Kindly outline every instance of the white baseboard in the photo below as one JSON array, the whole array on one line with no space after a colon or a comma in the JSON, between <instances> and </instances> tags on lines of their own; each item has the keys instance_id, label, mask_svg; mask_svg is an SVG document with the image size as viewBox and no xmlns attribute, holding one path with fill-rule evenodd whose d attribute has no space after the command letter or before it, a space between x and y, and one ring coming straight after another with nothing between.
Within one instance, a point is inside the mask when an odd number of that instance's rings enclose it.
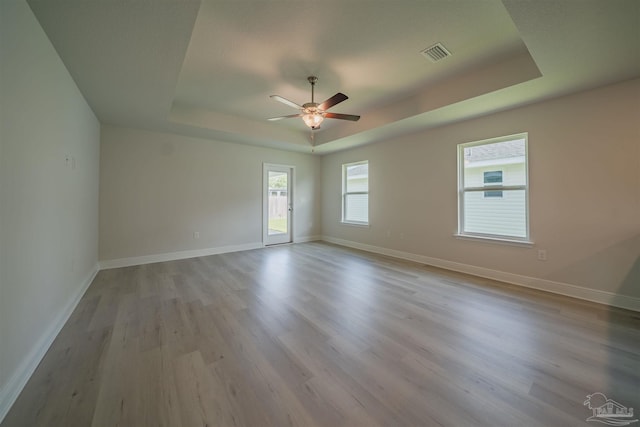
<instances>
[{"instance_id":1,"label":"white baseboard","mask_svg":"<svg viewBox=\"0 0 640 427\"><path fill-rule=\"evenodd\" d=\"M189 250L125 258L107 260L103 260L99 262L101 270L162 262L206 256L263 248L263 242L246 244L226 246L194 250ZM302 243L322 240L322 236L314 235L310 236L295 237L294 243Z\"/></svg>"},{"instance_id":2,"label":"white baseboard","mask_svg":"<svg viewBox=\"0 0 640 427\"><path fill-rule=\"evenodd\" d=\"M92 270L87 276L79 288L69 300L65 307L58 315L48 326L38 341L13 374L0 390L0 424L5 417L50 347L53 342L73 312L82 297L94 279L99 270L97 263Z\"/></svg>"},{"instance_id":3,"label":"white baseboard","mask_svg":"<svg viewBox=\"0 0 640 427\"><path fill-rule=\"evenodd\" d=\"M294 243L303 243L322 240L322 236L317 235L314 235L310 236L294 237Z\"/></svg>"},{"instance_id":4,"label":"white baseboard","mask_svg":"<svg viewBox=\"0 0 640 427\"><path fill-rule=\"evenodd\" d=\"M256 243L252 243L194 250L189 250L174 252L141 256L107 260L103 260L99 262L101 270L162 262L206 256L262 248L263 246L261 241Z\"/></svg>"},{"instance_id":5,"label":"white baseboard","mask_svg":"<svg viewBox=\"0 0 640 427\"><path fill-rule=\"evenodd\" d=\"M476 276L549 292L579 299L627 309L640 312L640 298L616 294L609 292L586 288L570 284L515 274L431 257L345 240L323 235L322 240L331 243L379 254L412 261L453 271L470 274Z\"/></svg>"}]
</instances>

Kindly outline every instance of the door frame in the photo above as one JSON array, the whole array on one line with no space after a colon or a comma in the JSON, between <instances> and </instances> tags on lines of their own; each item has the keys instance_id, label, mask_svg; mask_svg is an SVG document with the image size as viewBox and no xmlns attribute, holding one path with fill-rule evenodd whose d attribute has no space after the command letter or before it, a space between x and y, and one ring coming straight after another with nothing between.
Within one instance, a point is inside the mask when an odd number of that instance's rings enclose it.
<instances>
[{"instance_id":1,"label":"door frame","mask_svg":"<svg viewBox=\"0 0 640 427\"><path fill-rule=\"evenodd\" d=\"M295 186L295 166L269 163L263 163L263 174L262 193L263 203L262 212L263 246L292 243L294 242L294 226L295 208L294 204ZM288 232L284 241L269 242L268 227L269 196L268 195L268 180L269 171L287 172L290 177L287 190L288 196L288 219L287 224L288 228Z\"/></svg>"}]
</instances>

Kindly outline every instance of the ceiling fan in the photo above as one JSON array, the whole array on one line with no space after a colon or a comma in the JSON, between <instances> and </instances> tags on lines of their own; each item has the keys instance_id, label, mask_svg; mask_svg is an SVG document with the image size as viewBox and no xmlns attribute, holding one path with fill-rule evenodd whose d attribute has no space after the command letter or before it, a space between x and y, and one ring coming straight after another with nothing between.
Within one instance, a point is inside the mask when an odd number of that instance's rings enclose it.
<instances>
[{"instance_id":1,"label":"ceiling fan","mask_svg":"<svg viewBox=\"0 0 640 427\"><path fill-rule=\"evenodd\" d=\"M342 93L337 93L320 104L314 102L314 87L318 80L317 76L309 76L307 79L311 85L311 102L306 103L301 106L287 99L277 95L271 95L270 98L283 103L287 105L300 110L301 113L271 118L267 120L274 121L288 118L301 117L306 125L313 130L319 129L321 124L325 118L337 119L353 121L358 121L361 116L355 115L327 112L328 109L335 105L349 98Z\"/></svg>"}]
</instances>

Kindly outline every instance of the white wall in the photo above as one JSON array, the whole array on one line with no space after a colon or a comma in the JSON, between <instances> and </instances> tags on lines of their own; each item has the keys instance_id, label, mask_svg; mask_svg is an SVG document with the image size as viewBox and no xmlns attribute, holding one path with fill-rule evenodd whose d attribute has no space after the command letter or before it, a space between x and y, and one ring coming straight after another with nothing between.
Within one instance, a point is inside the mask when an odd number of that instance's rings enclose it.
<instances>
[{"instance_id":1,"label":"white wall","mask_svg":"<svg viewBox=\"0 0 640 427\"><path fill-rule=\"evenodd\" d=\"M537 287L552 289L596 300L606 300L618 294L640 298L640 124L640 79L618 84L447 126L420 133L325 156L322 165L322 202L323 235L330 239L378 251L434 261L442 265L491 276L492 272L509 273L495 275ZM457 199L456 144L513 134L529 131L530 223L534 247L523 247L454 238L457 227ZM369 160L370 188L370 227L364 228L340 224L340 191L341 163ZM537 261L537 249L547 249L548 261Z\"/></svg>"},{"instance_id":2,"label":"white wall","mask_svg":"<svg viewBox=\"0 0 640 427\"><path fill-rule=\"evenodd\" d=\"M24 0L3 0L0 4L0 304L0 421L97 271L98 235L99 123L81 94Z\"/></svg>"},{"instance_id":3,"label":"white wall","mask_svg":"<svg viewBox=\"0 0 640 427\"><path fill-rule=\"evenodd\" d=\"M263 162L295 166L296 178L294 196L295 215L294 228L294 242L320 236L320 158L311 155L140 130L103 125L101 147L100 207L100 259L104 261L123 260L119 262L105 262L108 266L127 264L126 259L144 257L148 260L164 259L153 255L175 253L193 254L202 251L221 249L254 247L262 245L262 176ZM200 234L200 239L194 239L193 234L197 230Z\"/></svg>"}]
</instances>

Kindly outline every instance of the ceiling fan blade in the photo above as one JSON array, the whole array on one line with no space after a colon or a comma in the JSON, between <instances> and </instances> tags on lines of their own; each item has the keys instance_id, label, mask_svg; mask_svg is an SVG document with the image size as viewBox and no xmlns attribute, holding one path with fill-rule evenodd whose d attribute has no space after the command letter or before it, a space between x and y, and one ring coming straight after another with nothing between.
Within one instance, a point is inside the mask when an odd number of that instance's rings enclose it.
<instances>
[{"instance_id":1,"label":"ceiling fan blade","mask_svg":"<svg viewBox=\"0 0 640 427\"><path fill-rule=\"evenodd\" d=\"M294 114L292 115L282 116L270 118L266 119L270 121L275 121L289 118L300 117L303 115L301 114Z\"/></svg>"},{"instance_id":2,"label":"ceiling fan blade","mask_svg":"<svg viewBox=\"0 0 640 427\"><path fill-rule=\"evenodd\" d=\"M345 114L326 112L328 113L324 113L324 117L327 118L346 120L353 121L357 121L360 119L360 115L355 115Z\"/></svg>"},{"instance_id":3,"label":"ceiling fan blade","mask_svg":"<svg viewBox=\"0 0 640 427\"><path fill-rule=\"evenodd\" d=\"M302 110L304 108L303 107L287 99L277 95L271 95L270 98L285 104L294 108Z\"/></svg>"},{"instance_id":4,"label":"ceiling fan blade","mask_svg":"<svg viewBox=\"0 0 640 427\"><path fill-rule=\"evenodd\" d=\"M336 93L336 94L319 105L318 108L324 111L339 103L344 101L349 98L344 94L342 93Z\"/></svg>"}]
</instances>

